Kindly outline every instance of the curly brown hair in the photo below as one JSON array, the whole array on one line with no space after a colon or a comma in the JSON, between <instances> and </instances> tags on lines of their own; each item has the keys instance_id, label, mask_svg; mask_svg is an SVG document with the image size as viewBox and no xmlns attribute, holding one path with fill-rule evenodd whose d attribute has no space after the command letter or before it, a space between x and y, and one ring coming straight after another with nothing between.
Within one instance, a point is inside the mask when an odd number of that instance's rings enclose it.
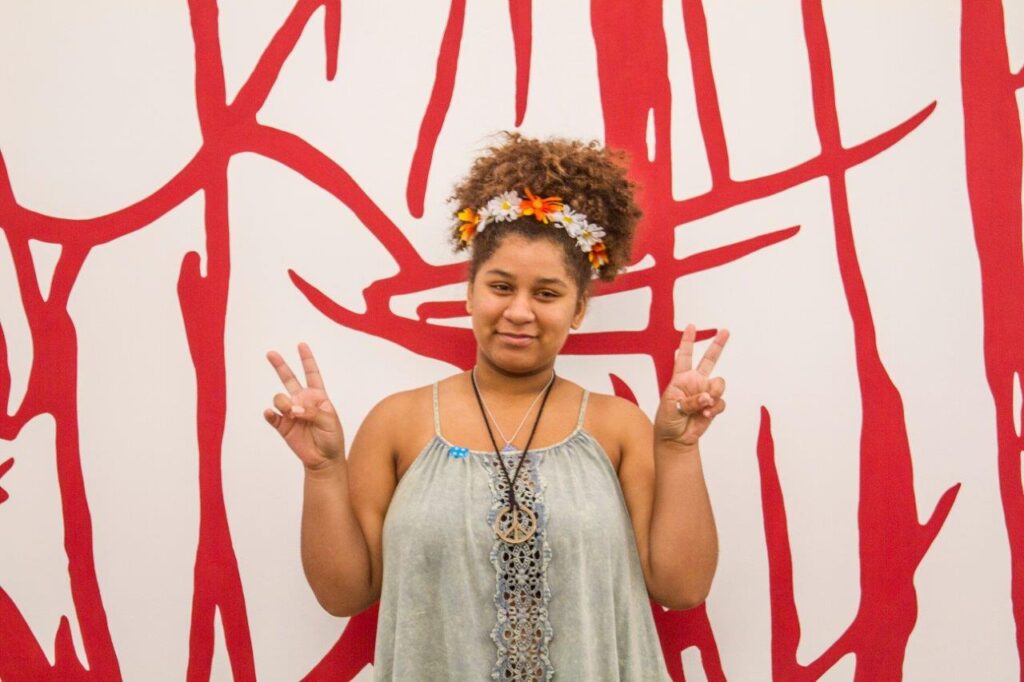
<instances>
[{"instance_id":1,"label":"curly brown hair","mask_svg":"<svg viewBox=\"0 0 1024 682\"><path fill-rule=\"evenodd\" d=\"M627 177L628 158L625 152L602 147L597 141L586 142L561 138L533 139L514 132L504 132L500 143L487 149L472 165L468 174L454 189L451 199L460 209L468 207L477 210L498 194L512 190L524 197L527 188L539 196L558 196L575 211L585 214L589 222L602 226L605 231L604 241L609 261L599 272L600 279L610 282L629 261L633 235L642 214L635 201L636 184ZM491 223L472 238L469 278L473 279L480 265L488 260L509 234L518 234L530 239L547 239L562 246L568 271L573 274L582 297L587 293L593 272L586 253L582 252L573 238L562 229L550 229L532 217L525 217L509 222ZM450 236L454 249L460 251L471 247L460 239L459 221L452 226Z\"/></svg>"}]
</instances>

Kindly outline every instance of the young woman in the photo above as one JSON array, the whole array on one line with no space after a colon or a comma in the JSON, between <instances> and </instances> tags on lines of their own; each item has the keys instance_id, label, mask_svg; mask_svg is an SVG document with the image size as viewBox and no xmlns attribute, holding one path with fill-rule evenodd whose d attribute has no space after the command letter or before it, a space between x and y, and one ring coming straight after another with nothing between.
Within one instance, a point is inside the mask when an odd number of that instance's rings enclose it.
<instances>
[{"instance_id":1,"label":"young woman","mask_svg":"<svg viewBox=\"0 0 1024 682\"><path fill-rule=\"evenodd\" d=\"M263 414L305 465L301 553L307 578L323 608L340 617L354 614L381 600L374 667L377 679L419 680L470 679L658 679L667 677L647 598L673 609L687 609L704 601L717 563L717 538L698 448L699 438L724 407L724 380L710 376L729 334L721 329L695 369L691 361L696 328L689 324L682 337L672 379L661 399L654 424L632 403L614 396L594 394L555 374L555 361L569 333L583 322L593 276L609 281L628 261L633 230L640 216L621 157L596 145L564 140L537 141L512 134L477 160L453 196L461 208L452 235L456 248L471 250L467 305L478 347L473 370L385 398L367 416L346 456L342 428L308 345L299 344L305 387L276 352L267 353L286 389Z\"/></svg>"}]
</instances>

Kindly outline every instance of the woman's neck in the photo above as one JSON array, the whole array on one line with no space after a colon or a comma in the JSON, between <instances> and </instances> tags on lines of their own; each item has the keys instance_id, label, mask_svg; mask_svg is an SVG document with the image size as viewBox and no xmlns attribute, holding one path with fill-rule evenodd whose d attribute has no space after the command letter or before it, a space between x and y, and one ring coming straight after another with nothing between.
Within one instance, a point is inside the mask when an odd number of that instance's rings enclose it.
<instances>
[{"instance_id":1,"label":"woman's neck","mask_svg":"<svg viewBox=\"0 0 1024 682\"><path fill-rule=\"evenodd\" d=\"M499 393L505 395L535 395L547 386L554 370L553 363L545 365L526 373L513 373L496 366L487 359L478 355L475 370L475 379L480 390L489 393Z\"/></svg>"}]
</instances>

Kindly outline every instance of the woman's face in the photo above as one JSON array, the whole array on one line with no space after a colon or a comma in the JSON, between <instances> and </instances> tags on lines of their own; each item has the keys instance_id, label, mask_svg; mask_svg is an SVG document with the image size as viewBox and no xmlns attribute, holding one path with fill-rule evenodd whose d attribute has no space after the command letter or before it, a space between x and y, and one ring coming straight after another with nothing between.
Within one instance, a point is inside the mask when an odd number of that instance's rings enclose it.
<instances>
[{"instance_id":1,"label":"woman's face","mask_svg":"<svg viewBox=\"0 0 1024 682\"><path fill-rule=\"evenodd\" d=\"M473 329L478 345L478 361L485 361L506 372L517 374L536 372L551 366L566 340L570 330L578 327L584 316L586 303L564 261L564 252L560 246L546 239L530 240L515 233L504 238L491 257L480 265L468 288L467 309L472 318Z\"/></svg>"}]
</instances>

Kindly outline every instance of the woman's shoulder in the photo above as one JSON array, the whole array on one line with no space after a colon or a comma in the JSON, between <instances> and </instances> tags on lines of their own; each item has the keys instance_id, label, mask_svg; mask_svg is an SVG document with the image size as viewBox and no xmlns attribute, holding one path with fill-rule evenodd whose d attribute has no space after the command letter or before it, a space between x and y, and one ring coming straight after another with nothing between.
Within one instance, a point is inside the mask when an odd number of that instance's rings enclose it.
<instances>
[{"instance_id":1,"label":"woman's shoulder","mask_svg":"<svg viewBox=\"0 0 1024 682\"><path fill-rule=\"evenodd\" d=\"M432 383L396 392L385 397L372 410L367 420L372 419L374 431L380 434L381 438L389 443L389 449L397 455L397 472L400 477L408 468L415 457L435 434L434 409L434 389L435 383L439 388L439 394L443 396L445 389L461 375L457 374Z\"/></svg>"},{"instance_id":2,"label":"woman's shoulder","mask_svg":"<svg viewBox=\"0 0 1024 682\"><path fill-rule=\"evenodd\" d=\"M425 408L432 409L432 402L433 384L427 384L422 386L401 390L383 397L371 410L367 418L389 421L396 418L407 420L410 415L421 411Z\"/></svg>"},{"instance_id":3,"label":"woman's shoulder","mask_svg":"<svg viewBox=\"0 0 1024 682\"><path fill-rule=\"evenodd\" d=\"M386 396L377 403L372 410L382 416L391 416L396 412L401 413L427 400L431 401L432 383L422 386L401 390Z\"/></svg>"},{"instance_id":4,"label":"woman's shoulder","mask_svg":"<svg viewBox=\"0 0 1024 682\"><path fill-rule=\"evenodd\" d=\"M623 452L627 444L636 440L644 429L650 430L650 423L645 413L631 401L616 395L597 392L588 392L586 411L584 416L583 427L601 446L610 459L613 469L618 472Z\"/></svg>"},{"instance_id":5,"label":"woman's shoulder","mask_svg":"<svg viewBox=\"0 0 1024 682\"><path fill-rule=\"evenodd\" d=\"M594 392L589 392L587 421L610 426L623 425L639 422L651 423L645 413L632 401L617 395Z\"/></svg>"},{"instance_id":6,"label":"woman's shoulder","mask_svg":"<svg viewBox=\"0 0 1024 682\"><path fill-rule=\"evenodd\" d=\"M366 419L375 422L392 427L397 423L408 424L423 420L417 419L426 415L429 424L433 424L434 385L438 385L440 392L450 383L458 380L461 374L456 374L435 382L395 392L382 398L371 410Z\"/></svg>"}]
</instances>

